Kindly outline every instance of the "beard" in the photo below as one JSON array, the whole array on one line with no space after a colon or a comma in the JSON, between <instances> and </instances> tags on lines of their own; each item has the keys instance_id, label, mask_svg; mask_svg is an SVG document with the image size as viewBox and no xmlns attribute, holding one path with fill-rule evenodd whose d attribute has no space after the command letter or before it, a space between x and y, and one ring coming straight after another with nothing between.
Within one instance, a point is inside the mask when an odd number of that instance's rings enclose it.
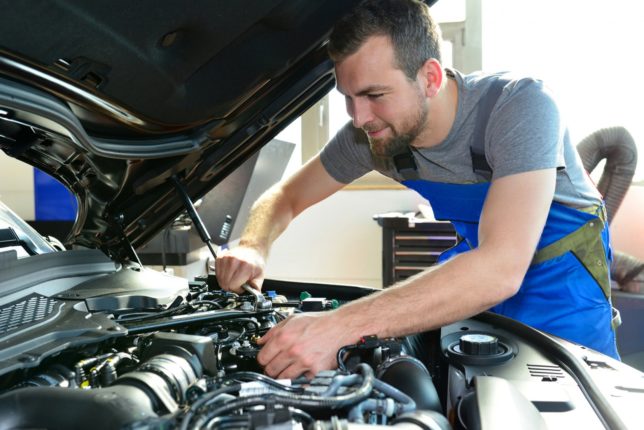
<instances>
[{"instance_id":1,"label":"beard","mask_svg":"<svg viewBox=\"0 0 644 430\"><path fill-rule=\"evenodd\" d=\"M399 130L392 124L388 123L384 123L384 127L379 125L376 127L365 127L364 131L376 130L388 127L391 131L391 136L387 138L371 138L367 133L371 151L376 156L388 158L407 150L425 128L428 115L428 104L421 102L417 111L409 121L403 122Z\"/></svg>"}]
</instances>

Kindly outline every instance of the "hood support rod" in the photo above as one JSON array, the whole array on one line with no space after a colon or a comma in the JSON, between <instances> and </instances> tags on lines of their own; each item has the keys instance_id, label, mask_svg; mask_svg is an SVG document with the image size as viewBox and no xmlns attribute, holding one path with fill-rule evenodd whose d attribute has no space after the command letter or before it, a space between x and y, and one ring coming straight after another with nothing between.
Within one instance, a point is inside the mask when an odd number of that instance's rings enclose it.
<instances>
[{"instance_id":1,"label":"hood support rod","mask_svg":"<svg viewBox=\"0 0 644 430\"><path fill-rule=\"evenodd\" d=\"M217 256L212 244L210 235L197 212L195 207L182 183L179 180L176 175L172 175L171 179L181 198L189 216L196 228L202 240L208 247L215 260L216 260ZM265 299L261 292L246 283L241 287L255 298L255 310L266 309L272 307L272 302Z\"/></svg>"},{"instance_id":2,"label":"hood support rod","mask_svg":"<svg viewBox=\"0 0 644 430\"><path fill-rule=\"evenodd\" d=\"M188 215L195 227L201 239L207 246L212 255L215 259L217 258L216 253L212 245L210 234L203 223L189 195L183 185L179 180L175 174L171 177L173 184L181 198Z\"/></svg>"}]
</instances>

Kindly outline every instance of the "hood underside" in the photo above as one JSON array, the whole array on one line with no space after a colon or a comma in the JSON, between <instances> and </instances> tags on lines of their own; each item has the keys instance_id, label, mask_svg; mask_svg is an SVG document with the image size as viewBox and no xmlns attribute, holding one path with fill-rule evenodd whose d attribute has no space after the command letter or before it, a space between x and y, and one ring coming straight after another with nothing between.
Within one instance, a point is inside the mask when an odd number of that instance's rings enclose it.
<instances>
[{"instance_id":1,"label":"hood underside","mask_svg":"<svg viewBox=\"0 0 644 430\"><path fill-rule=\"evenodd\" d=\"M124 237L135 247L144 244L183 210L182 204L170 180L173 175L181 181L193 199L202 196L334 86L332 67L324 46L334 21L357 3L352 0L313 2L309 0L191 1L88 2L63 0L42 2L0 2L0 118L0 146L8 155L22 160L56 177L78 197L79 209L76 223L67 242L123 253L129 252Z\"/></svg>"}]
</instances>

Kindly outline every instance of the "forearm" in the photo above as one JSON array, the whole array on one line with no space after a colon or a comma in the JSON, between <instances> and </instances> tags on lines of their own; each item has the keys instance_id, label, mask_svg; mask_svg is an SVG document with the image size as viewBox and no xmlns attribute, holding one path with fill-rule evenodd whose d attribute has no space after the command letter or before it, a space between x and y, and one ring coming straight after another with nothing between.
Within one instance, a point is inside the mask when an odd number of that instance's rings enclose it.
<instances>
[{"instance_id":1,"label":"forearm","mask_svg":"<svg viewBox=\"0 0 644 430\"><path fill-rule=\"evenodd\" d=\"M286 228L295 216L294 211L285 198L283 189L279 185L273 187L266 192L256 201L251 210L248 221L240 239L240 246L245 246L253 248L259 252L262 256L267 257L269 251L272 244Z\"/></svg>"},{"instance_id":2,"label":"forearm","mask_svg":"<svg viewBox=\"0 0 644 430\"><path fill-rule=\"evenodd\" d=\"M350 304L339 313L345 327L357 327L356 332L360 335L372 333L381 336L398 336L435 328L479 313L514 295L518 290L528 269L545 223L554 192L556 178L554 169L545 169L500 178L493 183L487 195L479 226L479 243L477 248L459 255L448 261L381 293Z\"/></svg>"},{"instance_id":3,"label":"forearm","mask_svg":"<svg viewBox=\"0 0 644 430\"><path fill-rule=\"evenodd\" d=\"M352 335L356 339L363 335L375 334L381 337L400 336L436 328L484 311L514 294L518 288L516 276L504 276L504 270L491 270L498 255L488 255L478 249L460 255L441 265L430 269L395 286L378 293L346 305L337 311L338 321L345 327L351 327Z\"/></svg>"},{"instance_id":4,"label":"forearm","mask_svg":"<svg viewBox=\"0 0 644 430\"><path fill-rule=\"evenodd\" d=\"M320 201L342 188L344 184L338 182L329 175L323 166L318 155L308 162L292 176L285 181L274 186L264 193L253 206L248 222L240 240L240 245L256 249L266 258L271 245L286 228L295 217L307 208Z\"/></svg>"}]
</instances>

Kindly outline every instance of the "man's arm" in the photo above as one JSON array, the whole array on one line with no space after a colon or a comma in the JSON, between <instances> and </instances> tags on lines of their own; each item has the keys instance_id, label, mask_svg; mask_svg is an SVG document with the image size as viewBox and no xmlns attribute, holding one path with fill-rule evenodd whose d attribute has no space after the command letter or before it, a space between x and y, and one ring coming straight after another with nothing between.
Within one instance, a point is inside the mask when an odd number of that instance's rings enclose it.
<instances>
[{"instance_id":1,"label":"man's arm","mask_svg":"<svg viewBox=\"0 0 644 430\"><path fill-rule=\"evenodd\" d=\"M247 283L260 290L263 280L263 270L271 245L297 215L310 206L322 200L345 186L329 175L317 155L302 167L292 176L285 181L277 184L265 192L254 204L238 246L219 255L216 261L216 273L219 284L223 289L242 293L242 284Z\"/></svg>"},{"instance_id":2,"label":"man's arm","mask_svg":"<svg viewBox=\"0 0 644 430\"><path fill-rule=\"evenodd\" d=\"M400 336L432 329L477 314L514 295L519 289L540 238L554 194L556 169L547 169L508 176L494 181L488 193L479 226L479 247L449 260L382 292L345 305L333 312L299 315L284 321L267 333L260 342L264 345L258 359L268 375L290 378L305 374L310 377L321 370L335 367L335 353L342 346L357 342L360 336L374 334L381 337Z\"/></svg>"}]
</instances>

